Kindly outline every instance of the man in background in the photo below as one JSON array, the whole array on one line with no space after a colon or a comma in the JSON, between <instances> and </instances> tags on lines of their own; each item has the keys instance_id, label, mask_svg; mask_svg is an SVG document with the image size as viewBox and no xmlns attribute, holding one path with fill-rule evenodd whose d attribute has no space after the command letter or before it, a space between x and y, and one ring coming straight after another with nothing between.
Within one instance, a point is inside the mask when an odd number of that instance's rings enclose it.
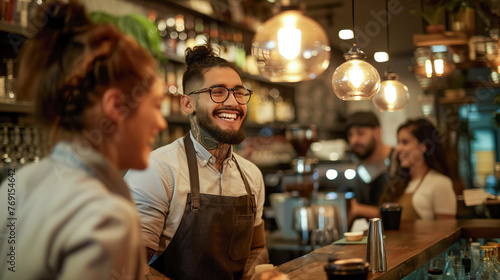
<instances>
[{"instance_id":1,"label":"man in background","mask_svg":"<svg viewBox=\"0 0 500 280\"><path fill-rule=\"evenodd\" d=\"M389 168L394 149L384 144L382 140L382 133L379 121L377 117L373 112L367 111L358 111L348 116L346 123L346 129L348 141L352 152L356 155L359 160L357 171L356 181L354 189L355 196L351 201L351 206L348 215L348 226L357 218L368 218L377 217L379 214L377 206L380 198L389 181L390 177Z\"/></svg>"}]
</instances>

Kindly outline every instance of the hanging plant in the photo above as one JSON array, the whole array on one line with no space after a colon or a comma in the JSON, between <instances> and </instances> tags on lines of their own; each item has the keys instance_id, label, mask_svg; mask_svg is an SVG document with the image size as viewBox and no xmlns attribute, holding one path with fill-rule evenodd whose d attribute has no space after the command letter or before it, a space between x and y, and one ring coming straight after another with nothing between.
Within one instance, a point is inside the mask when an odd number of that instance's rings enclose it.
<instances>
[{"instance_id":1,"label":"hanging plant","mask_svg":"<svg viewBox=\"0 0 500 280\"><path fill-rule=\"evenodd\" d=\"M411 10L410 12L411 14L420 16L427 24L426 29L427 33L441 33L445 31L445 27L444 23L446 10L446 6L442 5L440 1L435 2L433 1L425 1L422 7L422 10Z\"/></svg>"},{"instance_id":2,"label":"hanging plant","mask_svg":"<svg viewBox=\"0 0 500 280\"><path fill-rule=\"evenodd\" d=\"M117 16L101 11L95 11L90 13L90 18L97 23L109 23L115 25L122 32L132 37L142 46L146 49L161 62L166 62L166 58L161 50L161 37L158 32L158 30L154 22L149 21L145 16L137 14L130 14L121 16Z\"/></svg>"}]
</instances>

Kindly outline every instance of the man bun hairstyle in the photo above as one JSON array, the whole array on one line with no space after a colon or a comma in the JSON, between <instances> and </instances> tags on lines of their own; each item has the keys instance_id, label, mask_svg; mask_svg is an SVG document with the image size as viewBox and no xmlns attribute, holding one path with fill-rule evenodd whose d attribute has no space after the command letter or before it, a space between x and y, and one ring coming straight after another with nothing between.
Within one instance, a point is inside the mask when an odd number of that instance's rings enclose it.
<instances>
[{"instance_id":1,"label":"man bun hairstyle","mask_svg":"<svg viewBox=\"0 0 500 280\"><path fill-rule=\"evenodd\" d=\"M238 72L238 70L233 63L231 63L217 55L209 42L204 45L199 45L192 48L187 48L185 52L185 59L187 68L183 76L183 87L186 91L188 85L194 82L204 82L204 73L209 69L218 67L221 68L227 67L232 69ZM189 92L185 92L186 94Z\"/></svg>"}]
</instances>

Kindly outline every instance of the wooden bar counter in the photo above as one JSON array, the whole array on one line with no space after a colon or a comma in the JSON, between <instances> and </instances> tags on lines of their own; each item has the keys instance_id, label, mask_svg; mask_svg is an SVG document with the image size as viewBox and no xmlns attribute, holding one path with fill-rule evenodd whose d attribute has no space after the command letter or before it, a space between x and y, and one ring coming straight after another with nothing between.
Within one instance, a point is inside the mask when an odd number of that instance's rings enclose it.
<instances>
[{"instance_id":1,"label":"wooden bar counter","mask_svg":"<svg viewBox=\"0 0 500 280\"><path fill-rule=\"evenodd\" d=\"M472 220L461 220L417 221L413 223L402 223L399 230L384 231L387 260L387 272L368 273L368 279L400 279L427 263L431 259L447 249L461 238L500 238L500 219L476 219ZM327 279L324 267L330 255L334 254L338 259L359 258L366 259L366 244L361 245L331 245L323 247L301 257L280 265L277 269L285 274L291 279Z\"/></svg>"}]
</instances>

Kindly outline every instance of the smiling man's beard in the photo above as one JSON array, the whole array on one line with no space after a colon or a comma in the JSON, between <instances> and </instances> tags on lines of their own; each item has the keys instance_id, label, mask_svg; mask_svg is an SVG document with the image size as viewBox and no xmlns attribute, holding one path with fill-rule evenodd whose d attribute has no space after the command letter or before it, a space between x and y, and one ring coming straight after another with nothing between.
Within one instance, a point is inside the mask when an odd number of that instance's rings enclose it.
<instances>
[{"instance_id":1,"label":"smiling man's beard","mask_svg":"<svg viewBox=\"0 0 500 280\"><path fill-rule=\"evenodd\" d=\"M237 131L227 131L222 129L216 125L214 125L209 117L207 110L196 110L197 123L200 128L212 136L217 142L227 144L240 144L246 137L244 128L246 116L243 120L240 127Z\"/></svg>"},{"instance_id":2,"label":"smiling man's beard","mask_svg":"<svg viewBox=\"0 0 500 280\"><path fill-rule=\"evenodd\" d=\"M365 151L361 152L354 152L359 159L362 160L366 159L372 155L375 150L376 146L376 142L374 137L373 136L371 140L368 144Z\"/></svg>"}]
</instances>

